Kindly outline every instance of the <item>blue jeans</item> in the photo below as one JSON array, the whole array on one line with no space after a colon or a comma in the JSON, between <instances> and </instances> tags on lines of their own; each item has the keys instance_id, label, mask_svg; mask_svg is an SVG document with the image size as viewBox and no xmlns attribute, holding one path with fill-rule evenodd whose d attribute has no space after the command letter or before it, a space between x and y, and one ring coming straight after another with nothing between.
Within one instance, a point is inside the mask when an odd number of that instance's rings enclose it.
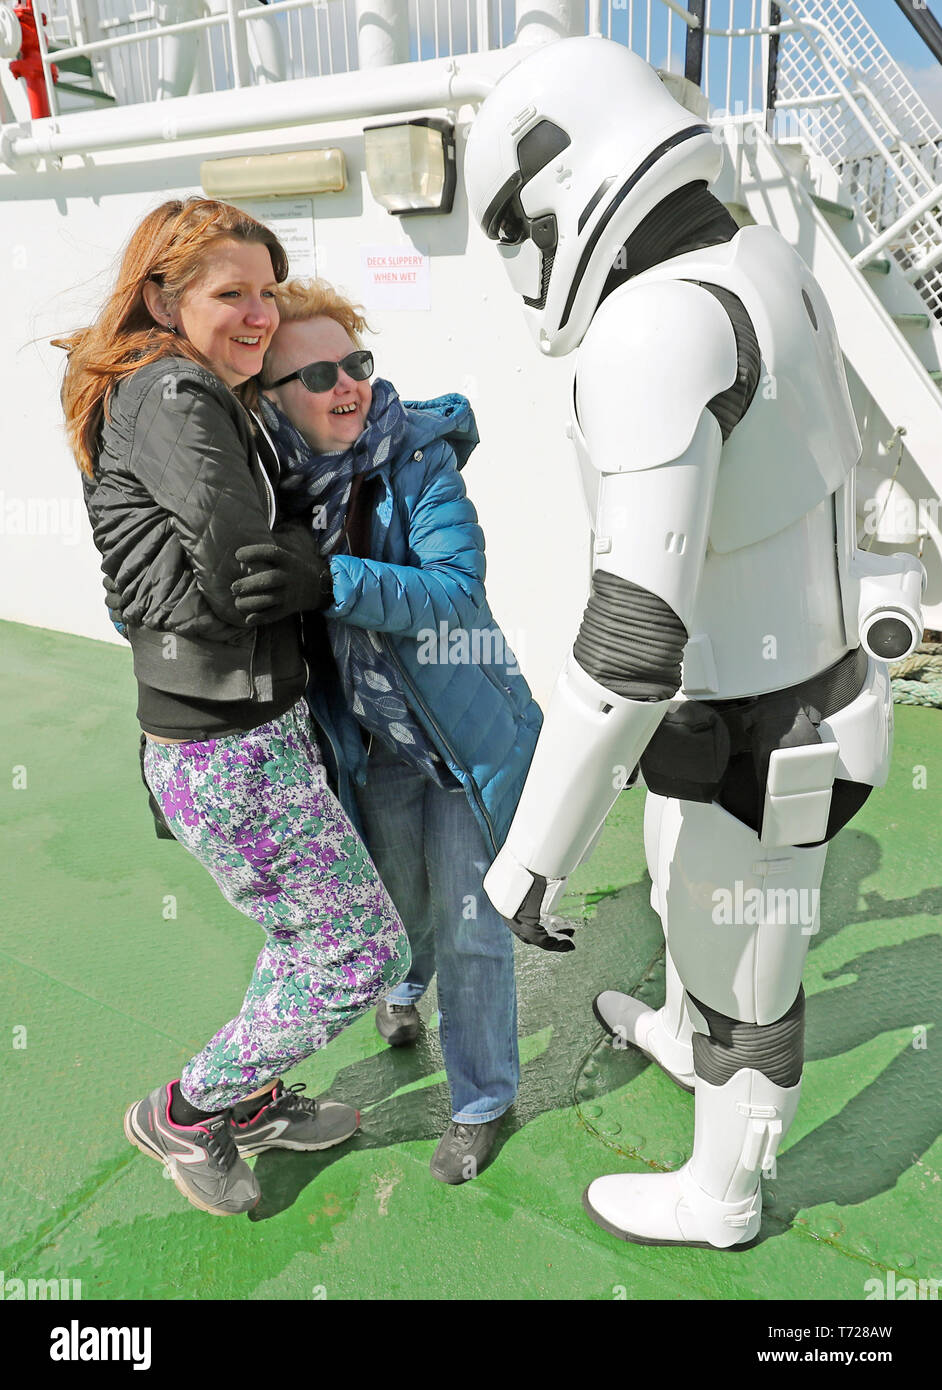
<instances>
[{"instance_id":1,"label":"blue jeans","mask_svg":"<svg viewBox=\"0 0 942 1390\"><path fill-rule=\"evenodd\" d=\"M437 970L441 1044L455 1122L470 1124L496 1119L513 1103L519 1082L516 998L512 934L487 897L481 882L492 860L463 789L445 790L373 740L365 787L357 789L367 848L404 924L412 950L412 965L407 977L386 996L387 1004L416 1004Z\"/></svg>"}]
</instances>

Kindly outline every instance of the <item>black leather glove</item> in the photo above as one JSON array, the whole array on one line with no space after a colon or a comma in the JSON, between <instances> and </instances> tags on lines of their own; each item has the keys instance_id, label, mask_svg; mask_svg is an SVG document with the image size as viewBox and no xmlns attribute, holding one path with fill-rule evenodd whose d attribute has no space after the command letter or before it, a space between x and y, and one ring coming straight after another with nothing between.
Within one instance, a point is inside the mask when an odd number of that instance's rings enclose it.
<instances>
[{"instance_id":1,"label":"black leather glove","mask_svg":"<svg viewBox=\"0 0 942 1390\"><path fill-rule=\"evenodd\" d=\"M540 924L540 907L546 891L547 882L544 877L536 875L529 891L513 919L504 919L512 932L526 943L551 951L571 951L576 948L572 940L573 928L559 927L549 932Z\"/></svg>"},{"instance_id":2,"label":"black leather glove","mask_svg":"<svg viewBox=\"0 0 942 1390\"><path fill-rule=\"evenodd\" d=\"M236 608L246 616L246 626L275 622L295 612L315 610L328 606L333 600L332 585L329 564L319 553L314 535L306 526L283 526L273 531L273 542L240 547L234 557L251 570L248 575L232 583L231 588Z\"/></svg>"}]
</instances>

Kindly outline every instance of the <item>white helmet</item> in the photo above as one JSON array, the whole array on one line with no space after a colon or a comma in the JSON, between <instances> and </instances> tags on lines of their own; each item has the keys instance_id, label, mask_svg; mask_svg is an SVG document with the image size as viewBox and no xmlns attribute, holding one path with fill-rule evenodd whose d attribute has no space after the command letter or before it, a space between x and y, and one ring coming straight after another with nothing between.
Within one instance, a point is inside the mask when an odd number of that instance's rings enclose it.
<instances>
[{"instance_id":1,"label":"white helmet","mask_svg":"<svg viewBox=\"0 0 942 1390\"><path fill-rule=\"evenodd\" d=\"M471 214L497 244L513 286L524 298L526 317L543 352L561 356L578 346L595 311L605 281L622 245L647 214L669 194L689 183L715 180L722 166L722 148L709 128L673 99L651 66L623 46L597 36L556 40L527 56L500 80L477 114L466 145L465 176Z\"/></svg>"}]
</instances>

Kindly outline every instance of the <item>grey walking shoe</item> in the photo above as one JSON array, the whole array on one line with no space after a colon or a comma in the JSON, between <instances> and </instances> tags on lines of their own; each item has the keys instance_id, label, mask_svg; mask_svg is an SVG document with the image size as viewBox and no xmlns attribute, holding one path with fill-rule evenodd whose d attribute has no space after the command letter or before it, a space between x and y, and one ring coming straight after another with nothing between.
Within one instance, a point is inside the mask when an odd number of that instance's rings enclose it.
<instances>
[{"instance_id":1,"label":"grey walking shoe","mask_svg":"<svg viewBox=\"0 0 942 1390\"><path fill-rule=\"evenodd\" d=\"M231 1136L229 1111L224 1111L194 1126L177 1126L170 1118L171 1083L158 1087L126 1112L124 1126L127 1138L146 1155L156 1158L165 1165L175 1185L191 1204L210 1214L239 1214L253 1209L261 1198L261 1190L252 1171L240 1156Z\"/></svg>"},{"instance_id":2,"label":"grey walking shoe","mask_svg":"<svg viewBox=\"0 0 942 1390\"><path fill-rule=\"evenodd\" d=\"M304 1083L297 1083L286 1090L279 1079L272 1091L272 1099L252 1118L245 1117L242 1102L232 1108L231 1117L232 1134L239 1153L243 1157L252 1156L271 1148L307 1151L326 1149L351 1137L359 1127L360 1115L356 1109L340 1102L303 1096Z\"/></svg>"},{"instance_id":3,"label":"grey walking shoe","mask_svg":"<svg viewBox=\"0 0 942 1390\"><path fill-rule=\"evenodd\" d=\"M439 1143L430 1163L430 1170L435 1177L444 1182L455 1185L475 1178L486 1163L492 1149L502 1117L478 1124L451 1123Z\"/></svg>"},{"instance_id":4,"label":"grey walking shoe","mask_svg":"<svg viewBox=\"0 0 942 1390\"><path fill-rule=\"evenodd\" d=\"M376 1027L381 1037L392 1047L401 1046L414 1043L418 1033L420 1020L417 1008L412 1005L389 1004L384 1000L376 1008Z\"/></svg>"}]
</instances>

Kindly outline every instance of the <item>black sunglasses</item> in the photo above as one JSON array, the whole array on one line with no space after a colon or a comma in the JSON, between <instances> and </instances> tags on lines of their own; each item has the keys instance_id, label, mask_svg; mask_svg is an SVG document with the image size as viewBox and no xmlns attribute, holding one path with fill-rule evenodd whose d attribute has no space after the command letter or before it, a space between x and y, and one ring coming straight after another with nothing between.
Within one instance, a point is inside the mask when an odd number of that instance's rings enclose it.
<instances>
[{"instance_id":1,"label":"black sunglasses","mask_svg":"<svg viewBox=\"0 0 942 1390\"><path fill-rule=\"evenodd\" d=\"M337 383L341 367L351 379L358 381L366 380L372 375L374 368L372 352L366 350L359 350L350 354L338 362L326 361L312 363L272 383L272 387L276 387L296 379L300 380L307 390L313 393L321 393L332 389Z\"/></svg>"}]
</instances>

